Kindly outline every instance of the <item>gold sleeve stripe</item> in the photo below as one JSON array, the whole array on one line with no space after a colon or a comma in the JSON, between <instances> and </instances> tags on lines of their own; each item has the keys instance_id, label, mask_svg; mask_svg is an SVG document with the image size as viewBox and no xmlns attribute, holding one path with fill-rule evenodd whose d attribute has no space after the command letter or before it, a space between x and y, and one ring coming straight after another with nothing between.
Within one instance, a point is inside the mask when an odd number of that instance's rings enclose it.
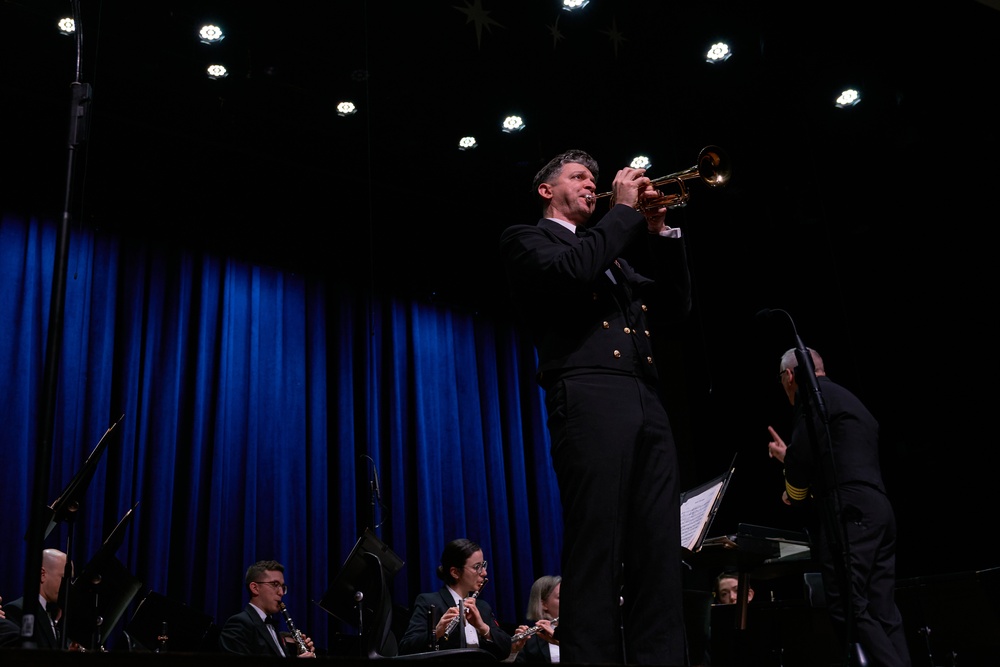
<instances>
[{"instance_id":1,"label":"gold sleeve stripe","mask_svg":"<svg viewBox=\"0 0 1000 667\"><path fill-rule=\"evenodd\" d=\"M785 486L786 488L786 492L789 498L794 501L800 501L807 498L809 490L808 488L797 488L786 481Z\"/></svg>"}]
</instances>

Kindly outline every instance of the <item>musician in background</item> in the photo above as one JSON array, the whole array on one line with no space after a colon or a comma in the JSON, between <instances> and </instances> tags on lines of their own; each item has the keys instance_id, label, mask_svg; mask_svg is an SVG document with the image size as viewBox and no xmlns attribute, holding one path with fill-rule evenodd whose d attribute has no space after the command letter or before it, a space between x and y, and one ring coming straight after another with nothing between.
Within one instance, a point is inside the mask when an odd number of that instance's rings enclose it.
<instances>
[{"instance_id":1,"label":"musician in background","mask_svg":"<svg viewBox=\"0 0 1000 667\"><path fill-rule=\"evenodd\" d=\"M660 382L659 352L671 350L668 337L691 311L691 289L685 247L680 228L667 226L667 207L636 210L657 193L644 169L622 168L614 178L608 211L594 223L598 164L586 151L569 150L551 159L533 178L542 218L532 224L513 224L501 233L500 251L519 322L532 337L538 356L537 382L544 389L553 467L558 481L563 510L562 588L568 604L558 629L562 661L572 663L684 665L687 659L680 556L680 484L676 445Z\"/></svg>"},{"instance_id":2,"label":"musician in background","mask_svg":"<svg viewBox=\"0 0 1000 667\"><path fill-rule=\"evenodd\" d=\"M303 634L301 638L306 650L302 649L295 640L289 641L278 632L276 616L281 614L283 607L282 598L287 592L284 576L284 566L273 560L261 560L250 566L245 574L245 585L249 594L249 602L242 611L228 618L221 630L218 643L221 650L230 653L256 656L314 658L316 654L312 640Z\"/></svg>"},{"instance_id":3,"label":"musician in background","mask_svg":"<svg viewBox=\"0 0 1000 667\"><path fill-rule=\"evenodd\" d=\"M723 571L716 578L715 589L714 593L717 604L736 604L738 597L739 575L735 573ZM753 588L749 588L747 592L747 602L752 601L754 594Z\"/></svg>"},{"instance_id":4,"label":"musician in background","mask_svg":"<svg viewBox=\"0 0 1000 667\"><path fill-rule=\"evenodd\" d=\"M560 662L560 651L559 640L555 638L555 632L560 612L559 606L560 600L561 576L546 575L536 579L531 588L527 607L526 618L533 624L517 626L515 636L531 632L530 636L514 642L512 646L512 653L515 662L545 662L556 663Z\"/></svg>"},{"instance_id":5,"label":"musician in background","mask_svg":"<svg viewBox=\"0 0 1000 667\"><path fill-rule=\"evenodd\" d=\"M770 425L769 456L784 464L785 488L781 497L785 504L804 503L810 508L812 548L820 563L828 610L834 627L845 646L853 649L855 644L863 651L865 660L849 655L853 661L873 667L908 667L911 663L900 612L894 601L895 579L896 521L881 475L879 451L879 424L856 395L826 377L823 358L814 350L808 350L825 413L822 417L812 386L799 387L796 369L799 364L795 349L788 349L780 359L779 381L795 413L791 437L787 445ZM849 608L845 606L844 591L850 591ZM850 564L849 576L844 576L846 561ZM809 432L814 433L819 443L814 443ZM846 538L846 546L840 538L842 533Z\"/></svg>"},{"instance_id":6,"label":"musician in background","mask_svg":"<svg viewBox=\"0 0 1000 667\"><path fill-rule=\"evenodd\" d=\"M33 635L29 638L23 638L22 648L59 649L63 648L57 622L62 614L59 608L59 594L67 567L67 554L57 549L47 548L42 553L42 565L40 574L39 597L39 613L35 618ZM24 610L24 598L17 598L4 606L5 616L22 629Z\"/></svg>"},{"instance_id":7,"label":"musician in background","mask_svg":"<svg viewBox=\"0 0 1000 667\"><path fill-rule=\"evenodd\" d=\"M0 605L0 647L16 647L20 646L20 628L16 623L9 619L7 619L2 607ZM0 598L0 603L2 603L2 598Z\"/></svg>"},{"instance_id":8,"label":"musician in background","mask_svg":"<svg viewBox=\"0 0 1000 667\"><path fill-rule=\"evenodd\" d=\"M466 647L484 649L499 660L507 659L511 649L511 638L496 621L491 607L479 594L487 579L487 562L479 545L471 540L461 537L445 545L436 574L445 584L436 592L419 594L414 603L409 625L398 645L399 655L419 653L431 650L442 650ZM462 624L458 619L460 600L465 611L464 642L461 636ZM453 621L458 621L450 631L449 626Z\"/></svg>"}]
</instances>

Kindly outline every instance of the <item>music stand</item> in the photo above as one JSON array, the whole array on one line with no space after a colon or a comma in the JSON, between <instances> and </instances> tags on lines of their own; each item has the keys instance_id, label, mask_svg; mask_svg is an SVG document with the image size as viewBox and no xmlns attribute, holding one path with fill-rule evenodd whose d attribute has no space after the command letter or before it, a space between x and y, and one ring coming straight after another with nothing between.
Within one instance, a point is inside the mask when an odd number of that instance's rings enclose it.
<instances>
[{"instance_id":1,"label":"music stand","mask_svg":"<svg viewBox=\"0 0 1000 667\"><path fill-rule=\"evenodd\" d=\"M680 495L681 533L681 550L682 558L692 555L700 550L720 506L735 469L736 454L726 472L692 489L684 491Z\"/></svg>"},{"instance_id":2,"label":"music stand","mask_svg":"<svg viewBox=\"0 0 1000 667\"><path fill-rule=\"evenodd\" d=\"M110 441L109 436L123 419L124 414L108 428L80 469L56 500L48 508L51 512L50 518L43 537L48 537L56 524L62 521L69 521L74 518L79 506L81 499L94 475L99 462ZM67 552L71 559L72 555L68 550Z\"/></svg>"},{"instance_id":3,"label":"music stand","mask_svg":"<svg viewBox=\"0 0 1000 667\"><path fill-rule=\"evenodd\" d=\"M62 492L48 508L49 518L43 538L47 538L58 523L65 521L68 525L67 543L65 551L67 558L66 571L71 574L65 578L60 596L64 614L62 621L65 628L68 624L68 617L71 601L68 583L71 577L75 534L74 521L77 516L81 501L95 473L97 465L110 442L109 436L125 417L123 413L117 421L108 428L82 466ZM66 636L63 632L62 648L66 648L65 642Z\"/></svg>"},{"instance_id":4,"label":"music stand","mask_svg":"<svg viewBox=\"0 0 1000 667\"><path fill-rule=\"evenodd\" d=\"M387 582L404 566L404 561L376 536L367 527L348 556L342 568L317 605L341 621L358 628L362 625L360 616L361 604L364 595L363 582L372 580L368 571L369 561L363 557L366 552L378 557Z\"/></svg>"},{"instance_id":5,"label":"music stand","mask_svg":"<svg viewBox=\"0 0 1000 667\"><path fill-rule=\"evenodd\" d=\"M79 576L71 582L69 589L73 591L67 604L68 617L65 622L65 636L94 650L102 646L111 630L118 622L143 585L114 555L124 541L124 535L133 515L134 507L125 514L97 552L88 562ZM81 640L88 639L89 643Z\"/></svg>"},{"instance_id":6,"label":"music stand","mask_svg":"<svg viewBox=\"0 0 1000 667\"><path fill-rule=\"evenodd\" d=\"M140 603L125 629L131 645L137 643L149 651L213 652L217 649L218 629L212 617L185 604L169 599L151 590Z\"/></svg>"}]
</instances>

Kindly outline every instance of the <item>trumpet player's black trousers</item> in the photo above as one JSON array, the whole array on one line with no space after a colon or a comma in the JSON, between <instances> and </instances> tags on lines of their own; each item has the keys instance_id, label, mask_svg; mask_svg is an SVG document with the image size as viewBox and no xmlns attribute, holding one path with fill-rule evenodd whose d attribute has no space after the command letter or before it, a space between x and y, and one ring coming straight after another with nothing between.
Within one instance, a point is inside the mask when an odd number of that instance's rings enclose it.
<instances>
[{"instance_id":1,"label":"trumpet player's black trousers","mask_svg":"<svg viewBox=\"0 0 1000 667\"><path fill-rule=\"evenodd\" d=\"M687 664L683 619L680 550L679 484L676 448L666 410L653 387L631 376L594 373L562 378L546 390L546 402L553 464L560 490L564 527L559 630L561 662L574 663L618 663L678 666Z\"/></svg>"}]
</instances>

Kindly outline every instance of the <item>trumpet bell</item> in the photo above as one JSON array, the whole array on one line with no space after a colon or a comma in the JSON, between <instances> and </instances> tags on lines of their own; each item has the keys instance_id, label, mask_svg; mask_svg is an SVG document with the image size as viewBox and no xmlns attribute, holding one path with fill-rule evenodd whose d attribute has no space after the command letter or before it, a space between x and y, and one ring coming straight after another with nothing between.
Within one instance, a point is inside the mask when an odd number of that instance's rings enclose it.
<instances>
[{"instance_id":1,"label":"trumpet bell","mask_svg":"<svg viewBox=\"0 0 1000 667\"><path fill-rule=\"evenodd\" d=\"M730 181L732 172L731 162L727 154L720 148L716 146L709 146L702 149L698 157L697 169L699 177L708 185L714 187L724 186Z\"/></svg>"},{"instance_id":2,"label":"trumpet bell","mask_svg":"<svg viewBox=\"0 0 1000 667\"><path fill-rule=\"evenodd\" d=\"M725 151L717 146L711 145L705 147L700 151L695 165L685 170L654 179L650 182L657 190L658 194L643 200L637 207L641 211L652 211L662 208L674 209L686 206L691 196L684 181L697 178L711 187L722 187L730 181L732 170L729 158ZM675 184L679 191L675 193L663 193L660 186Z\"/></svg>"}]
</instances>

